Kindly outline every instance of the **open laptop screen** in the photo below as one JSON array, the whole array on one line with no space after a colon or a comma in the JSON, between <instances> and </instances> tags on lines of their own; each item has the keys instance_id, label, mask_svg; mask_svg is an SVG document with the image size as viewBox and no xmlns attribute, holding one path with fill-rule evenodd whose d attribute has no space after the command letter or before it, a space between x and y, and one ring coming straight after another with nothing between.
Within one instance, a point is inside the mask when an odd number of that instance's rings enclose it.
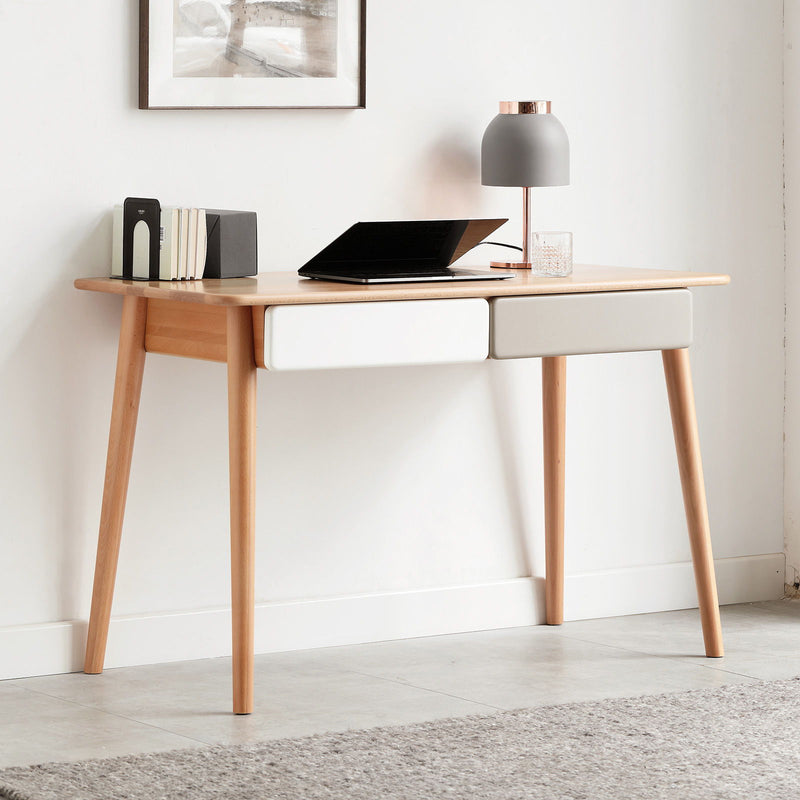
<instances>
[{"instance_id":1,"label":"open laptop screen","mask_svg":"<svg viewBox=\"0 0 800 800\"><path fill-rule=\"evenodd\" d=\"M300 269L301 276L307 272L372 272L377 274L401 271L407 272L443 269L481 241L489 233L502 225L506 219L491 220L442 220L359 222L352 226Z\"/></svg>"}]
</instances>

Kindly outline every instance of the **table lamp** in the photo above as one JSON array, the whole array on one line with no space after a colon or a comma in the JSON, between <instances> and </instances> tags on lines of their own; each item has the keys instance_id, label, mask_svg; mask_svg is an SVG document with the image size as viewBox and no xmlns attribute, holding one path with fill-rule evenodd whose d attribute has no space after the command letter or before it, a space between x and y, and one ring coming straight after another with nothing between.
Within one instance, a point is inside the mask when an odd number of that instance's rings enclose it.
<instances>
[{"instance_id":1,"label":"table lamp","mask_svg":"<svg viewBox=\"0 0 800 800\"><path fill-rule=\"evenodd\" d=\"M482 184L492 186L515 186L523 188L523 244L521 261L491 261L491 267L525 269L531 269L531 187L568 185L570 180L568 137L562 124L551 112L551 101L501 101L500 112L487 127L482 140L481 157Z\"/></svg>"}]
</instances>

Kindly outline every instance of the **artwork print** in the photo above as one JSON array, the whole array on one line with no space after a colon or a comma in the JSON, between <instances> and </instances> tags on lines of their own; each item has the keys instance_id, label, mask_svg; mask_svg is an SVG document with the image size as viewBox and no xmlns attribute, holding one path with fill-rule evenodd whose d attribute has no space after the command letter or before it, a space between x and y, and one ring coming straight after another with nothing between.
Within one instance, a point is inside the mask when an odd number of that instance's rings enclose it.
<instances>
[{"instance_id":1,"label":"artwork print","mask_svg":"<svg viewBox=\"0 0 800 800\"><path fill-rule=\"evenodd\" d=\"M316 107L364 107L364 0L140 0L140 108Z\"/></svg>"},{"instance_id":2,"label":"artwork print","mask_svg":"<svg viewBox=\"0 0 800 800\"><path fill-rule=\"evenodd\" d=\"M283 78L310 77L336 77L337 13L337 0L290 0L275 2L268 0L222 2L218 0L174 0L173 76L178 77L260 77Z\"/></svg>"}]
</instances>

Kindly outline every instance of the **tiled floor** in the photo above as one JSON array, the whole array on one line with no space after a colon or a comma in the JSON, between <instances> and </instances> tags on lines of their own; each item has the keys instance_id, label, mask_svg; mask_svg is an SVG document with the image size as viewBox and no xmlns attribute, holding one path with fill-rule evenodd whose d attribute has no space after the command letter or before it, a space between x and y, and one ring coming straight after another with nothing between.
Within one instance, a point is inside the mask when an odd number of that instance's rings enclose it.
<instances>
[{"instance_id":1,"label":"tiled floor","mask_svg":"<svg viewBox=\"0 0 800 800\"><path fill-rule=\"evenodd\" d=\"M683 611L568 623L561 627L531 627L259 656L256 660L256 713L247 717L230 715L230 659L217 659L107 670L102 676L61 675L0 682L0 766L158 751L216 743L237 743L344 729L403 723L522 707L640 694L650 694L798 676L800 672L800 599L723 607L722 614L727 654L724 659L704 659L697 611Z\"/></svg>"}]
</instances>

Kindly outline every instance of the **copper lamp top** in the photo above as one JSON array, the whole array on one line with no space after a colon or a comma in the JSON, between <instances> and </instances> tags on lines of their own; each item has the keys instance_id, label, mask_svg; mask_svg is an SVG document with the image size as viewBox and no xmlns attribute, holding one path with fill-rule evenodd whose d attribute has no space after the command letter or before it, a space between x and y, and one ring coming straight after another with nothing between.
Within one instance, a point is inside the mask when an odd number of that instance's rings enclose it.
<instances>
[{"instance_id":1,"label":"copper lamp top","mask_svg":"<svg viewBox=\"0 0 800 800\"><path fill-rule=\"evenodd\" d=\"M542 114L551 113L551 101L500 101L499 106L501 114Z\"/></svg>"}]
</instances>

